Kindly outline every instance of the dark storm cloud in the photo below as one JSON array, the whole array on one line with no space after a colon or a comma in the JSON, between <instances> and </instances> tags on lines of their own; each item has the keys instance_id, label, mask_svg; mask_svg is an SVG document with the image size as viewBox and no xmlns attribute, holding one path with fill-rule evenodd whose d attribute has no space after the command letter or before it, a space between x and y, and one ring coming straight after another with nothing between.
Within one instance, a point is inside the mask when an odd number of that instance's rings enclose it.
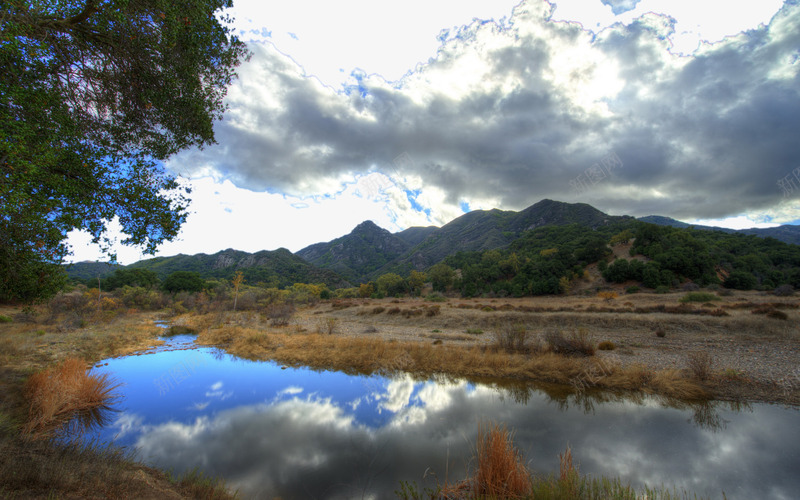
<instances>
[{"instance_id":1,"label":"dark storm cloud","mask_svg":"<svg viewBox=\"0 0 800 500\"><path fill-rule=\"evenodd\" d=\"M436 57L396 83L361 74L348 91L327 88L270 45L255 45L252 61L241 69L241 78L229 95L230 111L216 129L219 146L180 155L174 164L185 170L213 169L245 188L307 194L323 188L321 182L376 169L392 176L415 175L447 192L447 200L496 199L507 209L520 209L544 198L586 202L610 212L643 215L655 213L682 218L710 218L772 208L783 200L776 181L800 165L796 134L800 127L798 51L800 44L800 9L796 1L787 2L769 26L737 35L686 58L671 54L668 38L674 23L670 18L649 14L628 25L615 25L594 36L576 24L549 21L550 6L536 2L519 5L507 26L485 23L463 29L444 43ZM575 191L573 182L612 151L623 165L590 189ZM394 165L392 160L404 152L413 160ZM614 8L623 8L627 2L615 2Z\"/></svg>"}]
</instances>

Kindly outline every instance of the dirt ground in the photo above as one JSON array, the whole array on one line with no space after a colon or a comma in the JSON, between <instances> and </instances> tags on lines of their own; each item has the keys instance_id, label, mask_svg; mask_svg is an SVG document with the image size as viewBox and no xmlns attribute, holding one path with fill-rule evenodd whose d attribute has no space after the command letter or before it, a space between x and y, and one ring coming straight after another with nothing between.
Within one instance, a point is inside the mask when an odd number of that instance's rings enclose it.
<instances>
[{"instance_id":1,"label":"dirt ground","mask_svg":"<svg viewBox=\"0 0 800 500\"><path fill-rule=\"evenodd\" d=\"M388 340L426 342L449 345L490 345L496 341L496 334L509 324L524 325L534 339L541 338L550 330L570 331L587 331L595 342L612 342L614 350L598 350L596 355L625 366L638 364L654 370L668 368L687 369L690 355L700 352L709 353L715 394L722 399L740 399L800 405L800 298L776 296L759 292L739 292L704 303L680 303L686 292L662 294L643 293L627 294L620 291L618 298L608 299L587 295L509 299L448 299L444 302L432 302L421 299L354 299L326 302L298 312L293 321L294 328L300 331L328 332L330 318L334 319L334 334L357 337L376 337Z\"/></svg>"}]
</instances>

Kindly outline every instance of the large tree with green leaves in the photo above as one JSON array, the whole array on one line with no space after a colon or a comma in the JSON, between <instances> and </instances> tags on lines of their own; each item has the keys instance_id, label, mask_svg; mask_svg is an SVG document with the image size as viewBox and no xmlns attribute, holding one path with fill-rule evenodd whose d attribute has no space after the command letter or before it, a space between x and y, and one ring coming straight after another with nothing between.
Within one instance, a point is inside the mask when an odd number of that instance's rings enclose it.
<instances>
[{"instance_id":1,"label":"large tree with green leaves","mask_svg":"<svg viewBox=\"0 0 800 500\"><path fill-rule=\"evenodd\" d=\"M245 45L233 36L221 9L232 6L229 0L5 0L0 1L0 300L35 300L56 292L63 277L56 271L67 253L66 236L73 229L87 230L96 242L109 250L108 223L116 218L126 236L122 243L142 246L150 254L162 243L175 237L187 214L189 190L163 168L163 161L182 149L213 144L213 121L220 118L225 108L223 99L239 62L248 56Z\"/></svg>"}]
</instances>

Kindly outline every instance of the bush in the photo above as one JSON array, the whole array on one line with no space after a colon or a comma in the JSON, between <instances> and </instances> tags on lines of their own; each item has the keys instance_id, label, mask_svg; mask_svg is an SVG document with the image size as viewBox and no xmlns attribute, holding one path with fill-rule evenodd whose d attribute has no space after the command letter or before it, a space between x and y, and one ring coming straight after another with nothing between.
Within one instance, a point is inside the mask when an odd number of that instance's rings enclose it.
<instances>
[{"instance_id":1,"label":"bush","mask_svg":"<svg viewBox=\"0 0 800 500\"><path fill-rule=\"evenodd\" d=\"M664 338L666 335L666 333L664 329L658 329L655 331L655 335L660 338Z\"/></svg>"},{"instance_id":2,"label":"bush","mask_svg":"<svg viewBox=\"0 0 800 500\"><path fill-rule=\"evenodd\" d=\"M682 286L683 291L690 292L695 292L699 290L700 290L700 286L698 284L691 282L687 283Z\"/></svg>"},{"instance_id":3,"label":"bush","mask_svg":"<svg viewBox=\"0 0 800 500\"><path fill-rule=\"evenodd\" d=\"M766 316L773 319L788 320L788 316L785 312L774 309L766 313Z\"/></svg>"},{"instance_id":4,"label":"bush","mask_svg":"<svg viewBox=\"0 0 800 500\"><path fill-rule=\"evenodd\" d=\"M698 351L687 354L687 365L689 370L695 378L701 381L707 380L711 376L713 365L713 360L710 354L705 351Z\"/></svg>"},{"instance_id":5,"label":"bush","mask_svg":"<svg viewBox=\"0 0 800 500\"><path fill-rule=\"evenodd\" d=\"M670 288L668 286L662 285L655 288L655 293L660 294L665 294L670 292Z\"/></svg>"},{"instance_id":6,"label":"bush","mask_svg":"<svg viewBox=\"0 0 800 500\"><path fill-rule=\"evenodd\" d=\"M789 284L785 284L787 285L782 285L778 287L773 291L774 295L782 297L789 296L793 296L794 292L794 287Z\"/></svg>"},{"instance_id":7,"label":"bush","mask_svg":"<svg viewBox=\"0 0 800 500\"><path fill-rule=\"evenodd\" d=\"M615 292L609 291L602 291L597 294L598 298L601 298L607 301L615 300L618 296L619 295Z\"/></svg>"},{"instance_id":8,"label":"bush","mask_svg":"<svg viewBox=\"0 0 800 500\"><path fill-rule=\"evenodd\" d=\"M525 344L527 339L528 333L524 324L520 322L515 323L507 322L500 325L495 335L495 339L497 347L508 352L522 352L525 348Z\"/></svg>"},{"instance_id":9,"label":"bush","mask_svg":"<svg viewBox=\"0 0 800 500\"><path fill-rule=\"evenodd\" d=\"M337 318L333 318L329 317L329 318L320 319L318 322L317 328L320 333L325 333L331 335L336 332L336 327L338 322Z\"/></svg>"},{"instance_id":10,"label":"bush","mask_svg":"<svg viewBox=\"0 0 800 500\"><path fill-rule=\"evenodd\" d=\"M426 296L426 300L432 302L445 302L447 299L444 295L438 292L434 292Z\"/></svg>"},{"instance_id":11,"label":"bush","mask_svg":"<svg viewBox=\"0 0 800 500\"><path fill-rule=\"evenodd\" d=\"M600 350L606 351L610 351L616 349L616 345L611 341L604 341L599 343L597 348Z\"/></svg>"},{"instance_id":12,"label":"bush","mask_svg":"<svg viewBox=\"0 0 800 500\"><path fill-rule=\"evenodd\" d=\"M569 356L592 356L595 352L595 346L586 329L579 329L572 332L569 337L565 337L561 331L550 331L546 334L545 339L553 352Z\"/></svg>"},{"instance_id":13,"label":"bush","mask_svg":"<svg viewBox=\"0 0 800 500\"><path fill-rule=\"evenodd\" d=\"M13 321L14 320L10 317L4 315L0 315L0 323L9 323Z\"/></svg>"},{"instance_id":14,"label":"bush","mask_svg":"<svg viewBox=\"0 0 800 500\"><path fill-rule=\"evenodd\" d=\"M276 326L284 326L288 325L295 311L295 306L290 303L284 303L280 304L273 304L267 307L265 315L271 320L271 325Z\"/></svg>"},{"instance_id":15,"label":"bush","mask_svg":"<svg viewBox=\"0 0 800 500\"><path fill-rule=\"evenodd\" d=\"M678 301L682 303L696 302L700 302L702 303L721 300L717 295L711 293L701 292L689 292Z\"/></svg>"},{"instance_id":16,"label":"bush","mask_svg":"<svg viewBox=\"0 0 800 500\"><path fill-rule=\"evenodd\" d=\"M431 317L438 316L440 313L440 306L436 305L436 306L427 307L425 311L425 313L427 317Z\"/></svg>"},{"instance_id":17,"label":"bush","mask_svg":"<svg viewBox=\"0 0 800 500\"><path fill-rule=\"evenodd\" d=\"M635 286L631 286L626 289L626 294L634 294L639 292L640 291L640 287L633 285Z\"/></svg>"}]
</instances>

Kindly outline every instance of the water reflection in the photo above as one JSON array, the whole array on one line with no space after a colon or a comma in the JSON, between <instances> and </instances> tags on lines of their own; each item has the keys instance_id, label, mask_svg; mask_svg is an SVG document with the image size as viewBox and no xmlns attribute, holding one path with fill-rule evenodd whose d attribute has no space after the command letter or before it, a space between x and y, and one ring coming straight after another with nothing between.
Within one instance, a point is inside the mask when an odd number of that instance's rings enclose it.
<instances>
[{"instance_id":1,"label":"water reflection","mask_svg":"<svg viewBox=\"0 0 800 500\"><path fill-rule=\"evenodd\" d=\"M670 485L717 498L724 489L728 498L792 498L800 485L794 471L800 469L800 459L794 445L800 437L798 412L768 405L738 408L719 403L665 408L663 400L642 397L632 401L611 393L566 393L552 386L535 390L521 385L477 384L445 378L421 382L408 376L366 378L300 369L282 369L281 365L243 361L209 348L113 360L104 368L126 383L124 411L96 436L136 448L143 460L178 471L195 467L223 477L246 497L391 498L401 479L431 486L437 479L456 481L465 477L478 424L491 419L516 430L516 441L536 471L549 472L558 470L558 454L570 445L583 473L618 476L635 484ZM152 379L192 356L203 355L206 363L161 397Z\"/></svg>"}]
</instances>

